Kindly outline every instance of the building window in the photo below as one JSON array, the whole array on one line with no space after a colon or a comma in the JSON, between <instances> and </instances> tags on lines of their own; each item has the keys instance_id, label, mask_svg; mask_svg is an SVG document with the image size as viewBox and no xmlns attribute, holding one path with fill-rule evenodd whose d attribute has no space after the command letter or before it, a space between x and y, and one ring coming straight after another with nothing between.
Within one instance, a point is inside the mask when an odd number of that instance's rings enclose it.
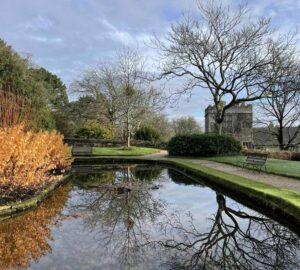
<instances>
[{"instance_id":1,"label":"building window","mask_svg":"<svg viewBox=\"0 0 300 270\"><path fill-rule=\"evenodd\" d=\"M242 143L243 147L245 147L249 149L252 148L252 143L250 142L244 142Z\"/></svg>"},{"instance_id":2,"label":"building window","mask_svg":"<svg viewBox=\"0 0 300 270\"><path fill-rule=\"evenodd\" d=\"M242 128L251 128L251 123L249 122L242 122Z\"/></svg>"}]
</instances>

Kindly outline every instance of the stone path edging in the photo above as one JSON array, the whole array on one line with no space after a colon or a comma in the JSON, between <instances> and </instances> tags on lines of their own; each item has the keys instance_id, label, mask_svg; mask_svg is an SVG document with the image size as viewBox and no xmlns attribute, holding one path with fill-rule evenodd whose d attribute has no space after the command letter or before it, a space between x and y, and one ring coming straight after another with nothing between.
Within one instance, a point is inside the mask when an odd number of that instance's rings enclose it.
<instances>
[{"instance_id":1,"label":"stone path edging","mask_svg":"<svg viewBox=\"0 0 300 270\"><path fill-rule=\"evenodd\" d=\"M217 170L246 178L252 180L274 186L280 188L288 189L296 191L300 193L300 180L296 180L295 178L288 177L265 173L266 172L261 172L247 169L236 166L231 165L212 161L204 160L190 160L191 162L205 166Z\"/></svg>"},{"instance_id":2,"label":"stone path edging","mask_svg":"<svg viewBox=\"0 0 300 270\"><path fill-rule=\"evenodd\" d=\"M270 174L264 172L260 172L232 165L222 163L213 161L205 160L200 159L186 158L186 162L187 161L207 167L220 171L243 177L254 181L263 183L280 188L288 189L291 190L296 191L300 193L300 180L296 180L295 178ZM144 156L145 158L156 159L167 159L168 155L167 151L161 151L160 153L149 155Z\"/></svg>"},{"instance_id":3,"label":"stone path edging","mask_svg":"<svg viewBox=\"0 0 300 270\"><path fill-rule=\"evenodd\" d=\"M51 192L57 188L59 186L67 182L70 176L70 174L66 174L66 175L46 188L38 195L26 200L7 204L5 205L0 205L0 220L2 220L10 217L18 213L19 212L25 211L36 206L47 197L49 196Z\"/></svg>"}]
</instances>

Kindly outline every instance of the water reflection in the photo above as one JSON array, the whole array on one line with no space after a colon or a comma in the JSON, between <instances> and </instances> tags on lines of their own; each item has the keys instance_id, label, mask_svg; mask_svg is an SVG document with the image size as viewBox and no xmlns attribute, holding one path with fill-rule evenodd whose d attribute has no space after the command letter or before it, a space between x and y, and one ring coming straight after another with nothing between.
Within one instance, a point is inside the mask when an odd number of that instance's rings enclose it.
<instances>
[{"instance_id":1,"label":"water reflection","mask_svg":"<svg viewBox=\"0 0 300 270\"><path fill-rule=\"evenodd\" d=\"M216 199L218 206L215 216L210 219L211 226L206 232L198 231L197 222L190 213L189 216L189 222L182 223L180 214L175 212L172 216L167 216L161 224L164 233L168 238L158 242L164 247L175 251L172 257L171 262L167 262L171 269L279 269L299 269L300 265L297 257L297 253L300 247L300 242L296 234L272 220L261 215L252 214L241 210L237 210L227 206L225 197L217 192Z\"/></svg>"},{"instance_id":2,"label":"water reflection","mask_svg":"<svg viewBox=\"0 0 300 270\"><path fill-rule=\"evenodd\" d=\"M147 252L151 252L148 247L151 241L149 231L159 216L163 213L164 203L162 199L154 197L152 191L157 189L160 184L157 180L154 186L153 181L158 179L162 171L162 167L153 167L147 168L143 166L134 165L136 166L127 166L111 167L109 171L104 171L96 176L98 178L94 185L89 185L93 190L83 192L88 195L82 196L81 200L72 206L73 211L84 213L84 228L94 232L99 232L97 239L101 244L103 253L100 256L114 256L114 261L118 260L118 264L124 269L129 269L137 265L141 265L147 257ZM85 177L80 180L86 182ZM77 176L77 181L81 178ZM90 182L90 177L87 181Z\"/></svg>"},{"instance_id":3,"label":"water reflection","mask_svg":"<svg viewBox=\"0 0 300 270\"><path fill-rule=\"evenodd\" d=\"M35 210L9 220L0 222L0 269L163 269L299 269L299 255L300 245L299 238L292 231L269 218L237 203L229 198L195 182L178 172L157 166L127 165L112 165L108 167L82 167L74 168L75 172L73 182L58 190Z\"/></svg>"},{"instance_id":4,"label":"water reflection","mask_svg":"<svg viewBox=\"0 0 300 270\"><path fill-rule=\"evenodd\" d=\"M38 259L51 251L51 245L48 241L52 240L51 231L54 225L56 228L61 223L59 222L62 211L68 198L68 194L71 188L71 184L69 184L56 190L56 192L48 199L39 205L39 207L34 210L14 218L5 220L0 222L0 269L16 269L28 267L32 261L37 261Z\"/></svg>"}]
</instances>

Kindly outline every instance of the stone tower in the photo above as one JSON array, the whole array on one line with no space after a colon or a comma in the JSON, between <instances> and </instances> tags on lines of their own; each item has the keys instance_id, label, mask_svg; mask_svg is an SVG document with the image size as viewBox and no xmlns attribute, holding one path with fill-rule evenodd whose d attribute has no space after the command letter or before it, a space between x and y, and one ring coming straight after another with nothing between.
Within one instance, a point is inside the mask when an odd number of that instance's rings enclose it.
<instances>
[{"instance_id":1,"label":"stone tower","mask_svg":"<svg viewBox=\"0 0 300 270\"><path fill-rule=\"evenodd\" d=\"M247 105L243 103L232 107L226 111L224 120L222 126L222 133L229 134L236 138L244 146L251 148L253 144L253 109L251 104ZM205 133L215 133L215 120L216 110L214 106L209 105L205 110Z\"/></svg>"}]
</instances>

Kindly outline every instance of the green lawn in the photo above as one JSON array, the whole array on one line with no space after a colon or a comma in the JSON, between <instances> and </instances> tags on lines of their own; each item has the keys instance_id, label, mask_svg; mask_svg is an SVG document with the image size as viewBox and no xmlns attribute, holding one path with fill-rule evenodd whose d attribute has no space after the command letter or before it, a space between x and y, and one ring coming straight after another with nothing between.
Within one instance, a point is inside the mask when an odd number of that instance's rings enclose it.
<instances>
[{"instance_id":1,"label":"green lawn","mask_svg":"<svg viewBox=\"0 0 300 270\"><path fill-rule=\"evenodd\" d=\"M266 165L268 174L269 173L279 175L292 177L300 179L300 162L298 161L281 160L277 159L268 159ZM238 166L243 166L241 165L243 164L238 161L243 161L247 158L244 156L222 156L218 157L214 157L206 158L205 159L219 162L233 165Z\"/></svg>"},{"instance_id":2,"label":"green lawn","mask_svg":"<svg viewBox=\"0 0 300 270\"><path fill-rule=\"evenodd\" d=\"M158 149L153 148L133 147L128 148L120 147L94 147L93 150L93 155L110 156L141 156L151 154L159 153L161 151Z\"/></svg>"}]
</instances>

